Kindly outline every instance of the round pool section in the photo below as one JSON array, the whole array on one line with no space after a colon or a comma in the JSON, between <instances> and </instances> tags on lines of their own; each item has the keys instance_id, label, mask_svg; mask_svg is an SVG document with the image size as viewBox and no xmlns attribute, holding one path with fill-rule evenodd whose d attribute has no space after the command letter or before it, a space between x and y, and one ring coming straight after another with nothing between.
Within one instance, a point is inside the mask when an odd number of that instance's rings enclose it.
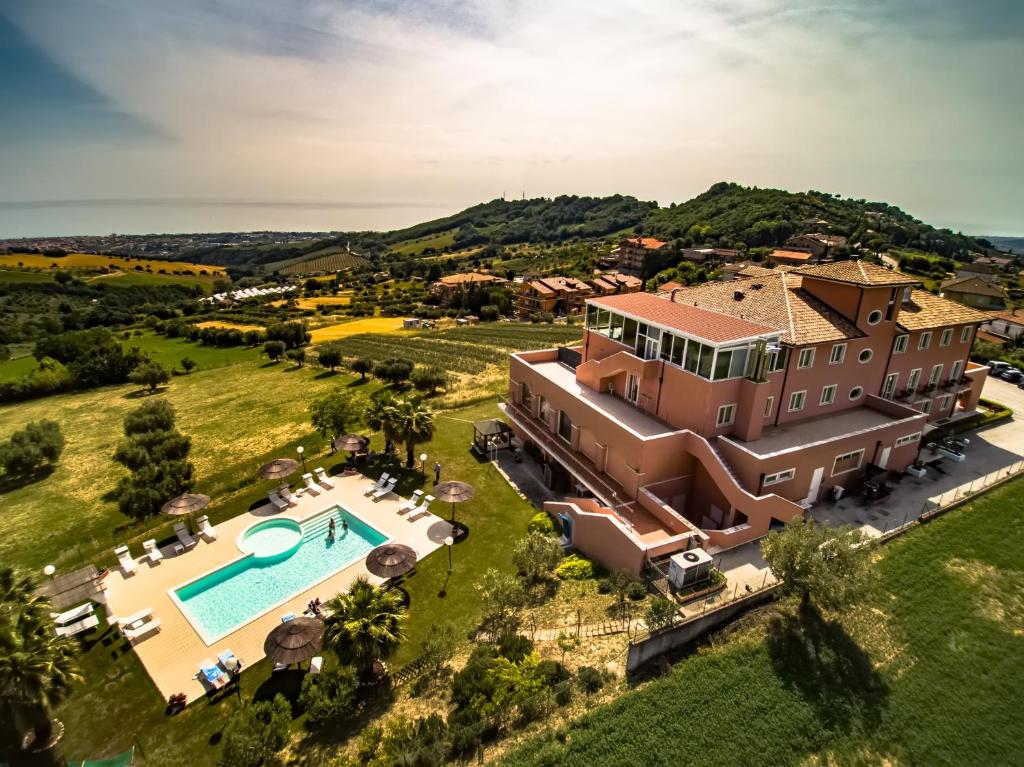
<instances>
[{"instance_id":1,"label":"round pool section","mask_svg":"<svg viewBox=\"0 0 1024 767\"><path fill-rule=\"evenodd\" d=\"M245 530L238 538L238 547L244 552L260 559L283 559L296 551L302 540L302 529L299 523L291 519L280 518L259 522Z\"/></svg>"}]
</instances>

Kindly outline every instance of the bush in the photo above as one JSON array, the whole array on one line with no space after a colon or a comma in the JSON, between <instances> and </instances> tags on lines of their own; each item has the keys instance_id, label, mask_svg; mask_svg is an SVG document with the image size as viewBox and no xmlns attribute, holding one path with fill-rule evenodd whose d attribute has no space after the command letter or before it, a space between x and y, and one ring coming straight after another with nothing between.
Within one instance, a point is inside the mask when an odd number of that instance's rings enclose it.
<instances>
[{"instance_id":1,"label":"bush","mask_svg":"<svg viewBox=\"0 0 1024 767\"><path fill-rule=\"evenodd\" d=\"M581 688L588 694L596 692L602 688L605 680L603 674L596 668L589 666L584 666L579 669L577 673L577 682Z\"/></svg>"},{"instance_id":2,"label":"bush","mask_svg":"<svg viewBox=\"0 0 1024 767\"><path fill-rule=\"evenodd\" d=\"M525 578L527 582L535 582L548 575L559 563L563 554L561 546L558 541L551 537L537 532L530 532L526 538L520 541L514 546L512 556L513 562L519 571Z\"/></svg>"},{"instance_id":3,"label":"bush","mask_svg":"<svg viewBox=\"0 0 1024 767\"><path fill-rule=\"evenodd\" d=\"M128 376L130 382L143 387L148 388L151 393L155 391L161 384L166 384L170 379L170 372L166 367L159 363L150 361L142 363L131 372Z\"/></svg>"},{"instance_id":4,"label":"bush","mask_svg":"<svg viewBox=\"0 0 1024 767\"><path fill-rule=\"evenodd\" d=\"M635 581L630 582L626 588L626 596L633 601L644 599L648 592L646 585L639 581L633 580Z\"/></svg>"},{"instance_id":5,"label":"bush","mask_svg":"<svg viewBox=\"0 0 1024 767\"><path fill-rule=\"evenodd\" d=\"M448 379L444 370L437 366L429 365L431 366L421 366L414 369L410 378L411 382L416 389L423 392L434 393L438 388L447 389Z\"/></svg>"},{"instance_id":6,"label":"bush","mask_svg":"<svg viewBox=\"0 0 1024 767\"><path fill-rule=\"evenodd\" d=\"M188 357L181 358L180 364L183 371L187 374L191 372L195 368L197 364L195 361Z\"/></svg>"},{"instance_id":7,"label":"bush","mask_svg":"<svg viewBox=\"0 0 1024 767\"><path fill-rule=\"evenodd\" d=\"M291 708L288 701L279 693L270 701L243 704L232 715L223 729L224 736L221 763L225 767L256 767L279 763L276 753L287 744L290 732Z\"/></svg>"},{"instance_id":8,"label":"bush","mask_svg":"<svg viewBox=\"0 0 1024 767\"><path fill-rule=\"evenodd\" d=\"M537 665L536 672L538 677L545 686L554 686L570 678L570 674L563 664L554 660L543 660Z\"/></svg>"},{"instance_id":9,"label":"bush","mask_svg":"<svg viewBox=\"0 0 1024 767\"><path fill-rule=\"evenodd\" d=\"M607 594L611 593L612 589L612 583L610 578L606 577L599 579L597 584L598 594Z\"/></svg>"},{"instance_id":10,"label":"bush","mask_svg":"<svg viewBox=\"0 0 1024 767\"><path fill-rule=\"evenodd\" d=\"M594 573L593 563L589 560L576 554L573 554L563 560L554 573L561 579L566 580L585 580L593 577Z\"/></svg>"},{"instance_id":11,"label":"bush","mask_svg":"<svg viewBox=\"0 0 1024 767\"><path fill-rule=\"evenodd\" d=\"M28 423L25 428L12 434L8 441L0 447L0 462L8 475L23 476L32 474L44 465L56 463L63 450L65 443L59 424L51 420L41 420Z\"/></svg>"},{"instance_id":12,"label":"bush","mask_svg":"<svg viewBox=\"0 0 1024 767\"><path fill-rule=\"evenodd\" d=\"M528 524L528 532L536 532L548 535L555 531L555 525L550 515L542 511L532 516Z\"/></svg>"},{"instance_id":13,"label":"bush","mask_svg":"<svg viewBox=\"0 0 1024 767\"><path fill-rule=\"evenodd\" d=\"M652 599L645 613L644 619L649 630L653 632L670 626L674 621L676 617L678 609L675 603L662 597L657 597Z\"/></svg>"},{"instance_id":14,"label":"bush","mask_svg":"<svg viewBox=\"0 0 1024 767\"><path fill-rule=\"evenodd\" d=\"M497 651L499 655L515 663L519 662L533 651L534 644L530 638L523 635L515 634L506 634L500 638Z\"/></svg>"},{"instance_id":15,"label":"bush","mask_svg":"<svg viewBox=\"0 0 1024 767\"><path fill-rule=\"evenodd\" d=\"M376 364L374 368L373 373L377 378L391 385L396 386L401 384L408 380L413 370L413 363L407 360L396 358L388 358Z\"/></svg>"},{"instance_id":16,"label":"bush","mask_svg":"<svg viewBox=\"0 0 1024 767\"><path fill-rule=\"evenodd\" d=\"M271 340L264 343L263 351L271 360L276 362L282 358L286 350L286 346L283 341L275 340Z\"/></svg>"},{"instance_id":17,"label":"bush","mask_svg":"<svg viewBox=\"0 0 1024 767\"><path fill-rule=\"evenodd\" d=\"M563 706L568 705L572 699L572 687L570 683L566 681L563 681L554 686L554 699L557 704Z\"/></svg>"},{"instance_id":18,"label":"bush","mask_svg":"<svg viewBox=\"0 0 1024 767\"><path fill-rule=\"evenodd\" d=\"M298 703L305 710L312 725L319 726L338 722L352 713L359 681L355 672L350 667L343 667L337 671L306 675L303 679Z\"/></svg>"}]
</instances>

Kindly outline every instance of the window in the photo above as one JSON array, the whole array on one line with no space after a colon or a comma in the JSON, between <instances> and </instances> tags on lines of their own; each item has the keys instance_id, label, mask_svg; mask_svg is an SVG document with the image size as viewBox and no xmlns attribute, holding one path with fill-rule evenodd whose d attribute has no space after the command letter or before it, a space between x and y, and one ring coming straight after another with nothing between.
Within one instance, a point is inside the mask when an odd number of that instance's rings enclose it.
<instances>
[{"instance_id":1,"label":"window","mask_svg":"<svg viewBox=\"0 0 1024 767\"><path fill-rule=\"evenodd\" d=\"M612 340L620 341L623 335L624 316L612 313L611 318L611 322L609 336Z\"/></svg>"},{"instance_id":2,"label":"window","mask_svg":"<svg viewBox=\"0 0 1024 767\"><path fill-rule=\"evenodd\" d=\"M867 323L870 325L877 325L881 321L882 317L882 312L876 309L870 312L867 318Z\"/></svg>"},{"instance_id":3,"label":"window","mask_svg":"<svg viewBox=\"0 0 1024 767\"><path fill-rule=\"evenodd\" d=\"M768 352L769 358L769 363L768 368L769 372L777 372L785 369L789 354L789 347L779 347L778 351L772 351Z\"/></svg>"},{"instance_id":4,"label":"window","mask_svg":"<svg viewBox=\"0 0 1024 767\"><path fill-rule=\"evenodd\" d=\"M795 471L794 467L789 469L770 474L765 475L762 485L764 487L781 483L793 479L795 476Z\"/></svg>"},{"instance_id":5,"label":"window","mask_svg":"<svg viewBox=\"0 0 1024 767\"><path fill-rule=\"evenodd\" d=\"M791 392L789 403L789 412L794 412L801 411L804 407L806 396L806 391Z\"/></svg>"},{"instance_id":6,"label":"window","mask_svg":"<svg viewBox=\"0 0 1024 767\"><path fill-rule=\"evenodd\" d=\"M881 396L886 399L892 399L895 393L897 381L898 381L898 373L893 373L886 376L883 385Z\"/></svg>"},{"instance_id":7,"label":"window","mask_svg":"<svg viewBox=\"0 0 1024 767\"><path fill-rule=\"evenodd\" d=\"M953 330L952 328L946 328L941 331L939 346L944 347L949 346L952 340Z\"/></svg>"},{"instance_id":8,"label":"window","mask_svg":"<svg viewBox=\"0 0 1024 767\"><path fill-rule=\"evenodd\" d=\"M718 427L727 426L734 423L736 404L722 405L718 409L716 424Z\"/></svg>"},{"instance_id":9,"label":"window","mask_svg":"<svg viewBox=\"0 0 1024 767\"><path fill-rule=\"evenodd\" d=\"M947 409L949 404L950 396L948 395L944 395L936 400L936 413L939 414L944 413Z\"/></svg>"},{"instance_id":10,"label":"window","mask_svg":"<svg viewBox=\"0 0 1024 767\"><path fill-rule=\"evenodd\" d=\"M921 436L921 432L917 432L912 434L901 437L896 440L894 444L894 448L899 448L919 441Z\"/></svg>"},{"instance_id":11,"label":"window","mask_svg":"<svg viewBox=\"0 0 1024 767\"><path fill-rule=\"evenodd\" d=\"M858 354L858 359L861 364L866 364L872 359L873 355L873 350L869 349L864 349Z\"/></svg>"},{"instance_id":12,"label":"window","mask_svg":"<svg viewBox=\"0 0 1024 767\"><path fill-rule=\"evenodd\" d=\"M894 348L894 353L903 353L906 351L908 344L909 334L902 334L895 337Z\"/></svg>"},{"instance_id":13,"label":"window","mask_svg":"<svg viewBox=\"0 0 1024 767\"><path fill-rule=\"evenodd\" d=\"M528 383L524 382L521 385L521 404L532 413L532 407L533 396Z\"/></svg>"},{"instance_id":14,"label":"window","mask_svg":"<svg viewBox=\"0 0 1024 767\"><path fill-rule=\"evenodd\" d=\"M850 391L848 397L851 401L859 399L863 394L863 388L859 386L854 386Z\"/></svg>"},{"instance_id":15,"label":"window","mask_svg":"<svg viewBox=\"0 0 1024 767\"><path fill-rule=\"evenodd\" d=\"M830 405L834 402L837 388L837 384L824 386L821 391L820 402L818 403L822 406Z\"/></svg>"},{"instance_id":16,"label":"window","mask_svg":"<svg viewBox=\"0 0 1024 767\"><path fill-rule=\"evenodd\" d=\"M551 408L545 397L541 395L539 398L539 415L541 419L545 424L549 430L552 429L551 418L550 419L551 412Z\"/></svg>"},{"instance_id":17,"label":"window","mask_svg":"<svg viewBox=\"0 0 1024 767\"><path fill-rule=\"evenodd\" d=\"M929 348L932 334L929 330L925 332L923 332L919 338L918 346L918 350L925 350Z\"/></svg>"},{"instance_id":18,"label":"window","mask_svg":"<svg viewBox=\"0 0 1024 767\"><path fill-rule=\"evenodd\" d=\"M964 326L961 333L960 342L963 343L968 343L971 339L973 327L971 326Z\"/></svg>"},{"instance_id":19,"label":"window","mask_svg":"<svg viewBox=\"0 0 1024 767\"><path fill-rule=\"evenodd\" d=\"M687 342L688 341L684 338L675 335L674 339L671 357L671 362L677 366L682 367L684 353Z\"/></svg>"},{"instance_id":20,"label":"window","mask_svg":"<svg viewBox=\"0 0 1024 767\"><path fill-rule=\"evenodd\" d=\"M895 313L895 308L900 291L899 288L891 288L891 290L886 312L886 320L890 322L893 318Z\"/></svg>"},{"instance_id":21,"label":"window","mask_svg":"<svg viewBox=\"0 0 1024 767\"><path fill-rule=\"evenodd\" d=\"M961 376L964 360L956 360L953 365L950 372L950 380L955 384L959 383Z\"/></svg>"},{"instance_id":22,"label":"window","mask_svg":"<svg viewBox=\"0 0 1024 767\"><path fill-rule=\"evenodd\" d=\"M638 324L635 319L628 318L624 318L624 327L621 342L629 346L635 345Z\"/></svg>"},{"instance_id":23,"label":"window","mask_svg":"<svg viewBox=\"0 0 1024 767\"><path fill-rule=\"evenodd\" d=\"M918 402L919 410L923 413L930 413L931 408L932 400L926 399L919 403Z\"/></svg>"},{"instance_id":24,"label":"window","mask_svg":"<svg viewBox=\"0 0 1024 767\"><path fill-rule=\"evenodd\" d=\"M806 348L800 350L798 360L798 369L803 369L810 368L813 364L815 353L815 348Z\"/></svg>"},{"instance_id":25,"label":"window","mask_svg":"<svg viewBox=\"0 0 1024 767\"><path fill-rule=\"evenodd\" d=\"M558 428L558 433L561 438L567 442L571 442L572 426L572 421L565 411L559 411Z\"/></svg>"},{"instance_id":26,"label":"window","mask_svg":"<svg viewBox=\"0 0 1024 767\"><path fill-rule=\"evenodd\" d=\"M847 344L843 343L844 344L836 344L832 346L829 362L829 364L839 364L843 362L846 352Z\"/></svg>"},{"instance_id":27,"label":"window","mask_svg":"<svg viewBox=\"0 0 1024 767\"><path fill-rule=\"evenodd\" d=\"M929 385L934 386L938 384L941 378L943 366L942 364L936 364L932 369L929 378Z\"/></svg>"},{"instance_id":28,"label":"window","mask_svg":"<svg viewBox=\"0 0 1024 767\"><path fill-rule=\"evenodd\" d=\"M766 400L765 404L764 413L764 417L770 417L772 413L774 401L774 396L769 396Z\"/></svg>"},{"instance_id":29,"label":"window","mask_svg":"<svg viewBox=\"0 0 1024 767\"><path fill-rule=\"evenodd\" d=\"M836 456L833 467L832 476L835 476L853 471L860 467L864 452L864 449L854 451Z\"/></svg>"},{"instance_id":30,"label":"window","mask_svg":"<svg viewBox=\"0 0 1024 767\"><path fill-rule=\"evenodd\" d=\"M626 399L633 404L637 404L639 393L639 378L633 374L629 374L627 380Z\"/></svg>"},{"instance_id":31,"label":"window","mask_svg":"<svg viewBox=\"0 0 1024 767\"><path fill-rule=\"evenodd\" d=\"M912 392L916 391L922 370L921 368L916 368L911 371L907 383L907 389Z\"/></svg>"}]
</instances>

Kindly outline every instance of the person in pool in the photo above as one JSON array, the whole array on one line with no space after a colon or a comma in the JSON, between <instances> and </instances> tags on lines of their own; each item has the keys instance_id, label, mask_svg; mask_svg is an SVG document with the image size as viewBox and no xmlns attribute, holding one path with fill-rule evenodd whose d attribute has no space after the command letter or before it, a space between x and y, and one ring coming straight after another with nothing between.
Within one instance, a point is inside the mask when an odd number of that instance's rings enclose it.
<instances>
[{"instance_id":1,"label":"person in pool","mask_svg":"<svg viewBox=\"0 0 1024 767\"><path fill-rule=\"evenodd\" d=\"M335 540L336 530L335 520L332 517L329 521L328 536L328 541L332 542Z\"/></svg>"},{"instance_id":2,"label":"person in pool","mask_svg":"<svg viewBox=\"0 0 1024 767\"><path fill-rule=\"evenodd\" d=\"M349 527L348 523L346 519L342 519L342 527L343 533L347 533Z\"/></svg>"}]
</instances>

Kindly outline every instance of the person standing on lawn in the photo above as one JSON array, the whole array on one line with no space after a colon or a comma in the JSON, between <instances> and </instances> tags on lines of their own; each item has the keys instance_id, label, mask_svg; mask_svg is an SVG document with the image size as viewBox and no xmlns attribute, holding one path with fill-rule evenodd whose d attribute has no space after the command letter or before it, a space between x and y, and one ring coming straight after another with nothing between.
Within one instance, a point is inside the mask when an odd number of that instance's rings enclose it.
<instances>
[{"instance_id":1,"label":"person standing on lawn","mask_svg":"<svg viewBox=\"0 0 1024 767\"><path fill-rule=\"evenodd\" d=\"M434 468L435 480L434 484L437 485L440 481L441 472L442 468L440 462L435 462Z\"/></svg>"}]
</instances>

